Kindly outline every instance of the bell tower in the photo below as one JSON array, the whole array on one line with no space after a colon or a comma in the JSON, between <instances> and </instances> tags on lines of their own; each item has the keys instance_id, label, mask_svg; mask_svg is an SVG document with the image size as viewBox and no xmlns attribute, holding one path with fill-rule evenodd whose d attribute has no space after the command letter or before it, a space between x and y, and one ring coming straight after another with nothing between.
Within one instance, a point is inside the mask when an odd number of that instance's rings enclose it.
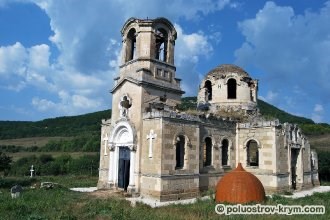
<instances>
[{"instance_id":1,"label":"bell tower","mask_svg":"<svg viewBox=\"0 0 330 220\"><path fill-rule=\"evenodd\" d=\"M163 111L172 111L181 101L181 97L184 93L180 87L180 79L176 78L176 68L174 65L174 49L177 33L171 22L164 18L148 19L144 19L130 18L124 25L121 31L122 39L121 63L119 67L119 75L115 78L114 86L111 91L112 95L112 113L111 120L102 122L102 130L101 135L104 141L101 147L99 187L117 187L132 192L140 188L139 174L142 168L141 156L146 136L145 133L145 123L150 112Z\"/></svg>"},{"instance_id":2,"label":"bell tower","mask_svg":"<svg viewBox=\"0 0 330 220\"><path fill-rule=\"evenodd\" d=\"M176 78L176 68L174 65L174 53L175 41L177 37L177 33L174 27L170 21L164 18L148 19L129 18L123 26L121 31L123 44L122 45L121 60L119 76L115 78L115 84L112 91L113 95L113 101L120 102L119 100L123 99L123 92L118 92L125 87L125 93L127 93L127 100L132 100L132 107L136 113L136 108L140 108L142 113L146 111L150 111L150 108L155 105L161 108L173 108L180 102L182 94L184 94L180 87L180 79ZM139 89L133 89L124 85L128 83L139 87ZM113 111L116 105L118 103L113 103ZM137 102L139 98L137 96L141 96L141 100ZM134 101L132 96L135 96Z\"/></svg>"}]
</instances>

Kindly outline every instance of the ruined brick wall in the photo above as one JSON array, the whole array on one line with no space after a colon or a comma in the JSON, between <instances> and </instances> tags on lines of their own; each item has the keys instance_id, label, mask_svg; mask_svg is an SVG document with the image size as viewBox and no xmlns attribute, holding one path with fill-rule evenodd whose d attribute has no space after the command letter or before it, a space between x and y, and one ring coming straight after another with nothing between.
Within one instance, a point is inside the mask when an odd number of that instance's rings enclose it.
<instances>
[{"instance_id":1,"label":"ruined brick wall","mask_svg":"<svg viewBox=\"0 0 330 220\"><path fill-rule=\"evenodd\" d=\"M198 98L198 106L208 104L209 106L209 112L216 114L221 114L231 112L238 112L244 114L248 111L255 110L257 101L258 81L251 78L249 76L244 70L237 66L225 64L226 65L221 65L210 71L200 85L197 98ZM233 80L235 81L233 89L229 89L232 87L230 81Z\"/></svg>"}]
</instances>

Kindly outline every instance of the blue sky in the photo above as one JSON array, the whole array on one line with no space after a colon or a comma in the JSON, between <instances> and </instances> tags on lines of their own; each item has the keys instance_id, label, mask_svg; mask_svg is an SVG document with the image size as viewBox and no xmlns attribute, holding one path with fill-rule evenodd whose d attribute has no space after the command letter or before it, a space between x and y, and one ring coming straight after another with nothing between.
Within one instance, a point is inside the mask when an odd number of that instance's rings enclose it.
<instances>
[{"instance_id":1,"label":"blue sky","mask_svg":"<svg viewBox=\"0 0 330 220\"><path fill-rule=\"evenodd\" d=\"M317 122L330 122L330 1L300 0L281 0L275 1L249 0L142 0L138 1L110 0L0 0L0 120L39 120L51 117L82 114L111 108L111 97L109 93L118 70L121 41L120 30L125 21L131 17L145 18L166 17L174 23L178 33L175 51L175 63L177 67L177 76L183 79L182 84L187 96L196 96L200 80L209 71L220 64L229 63L241 66L254 78L259 79L259 98L264 100L290 113L310 118Z\"/></svg>"}]
</instances>

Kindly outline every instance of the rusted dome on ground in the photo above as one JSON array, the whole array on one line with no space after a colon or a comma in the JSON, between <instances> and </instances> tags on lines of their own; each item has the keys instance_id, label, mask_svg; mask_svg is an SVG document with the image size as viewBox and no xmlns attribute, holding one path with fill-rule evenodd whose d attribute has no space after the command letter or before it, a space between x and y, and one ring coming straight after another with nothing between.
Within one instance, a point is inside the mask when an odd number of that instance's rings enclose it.
<instances>
[{"instance_id":1,"label":"rusted dome on ground","mask_svg":"<svg viewBox=\"0 0 330 220\"><path fill-rule=\"evenodd\" d=\"M243 169L241 163L238 163L237 168L228 173L221 178L218 183L216 187L216 202L241 203L257 202L261 202L265 200L265 191L263 185L257 177L251 173Z\"/></svg>"},{"instance_id":2,"label":"rusted dome on ground","mask_svg":"<svg viewBox=\"0 0 330 220\"><path fill-rule=\"evenodd\" d=\"M249 74L244 70L240 67L232 64L222 64L211 70L207 75L208 76L226 76L228 74L232 74L232 73L236 74L240 76L247 77L249 77Z\"/></svg>"}]
</instances>

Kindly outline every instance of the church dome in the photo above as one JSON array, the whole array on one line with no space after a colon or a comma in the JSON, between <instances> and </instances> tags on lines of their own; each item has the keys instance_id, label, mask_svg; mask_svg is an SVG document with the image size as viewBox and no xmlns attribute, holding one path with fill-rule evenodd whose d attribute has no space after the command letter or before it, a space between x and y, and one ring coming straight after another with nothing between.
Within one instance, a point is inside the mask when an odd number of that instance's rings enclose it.
<instances>
[{"instance_id":1,"label":"church dome","mask_svg":"<svg viewBox=\"0 0 330 220\"><path fill-rule=\"evenodd\" d=\"M249 77L249 74L240 67L232 64L222 64L211 70L207 75L208 76L220 76L218 75L226 76L227 74L234 73L240 76L247 77Z\"/></svg>"},{"instance_id":2,"label":"church dome","mask_svg":"<svg viewBox=\"0 0 330 220\"><path fill-rule=\"evenodd\" d=\"M243 168L240 162L237 167L237 168L228 173L220 179L216 187L216 202L241 203L257 202L261 202L265 200L265 191L263 186L259 179L254 175L247 171L243 169Z\"/></svg>"}]
</instances>

